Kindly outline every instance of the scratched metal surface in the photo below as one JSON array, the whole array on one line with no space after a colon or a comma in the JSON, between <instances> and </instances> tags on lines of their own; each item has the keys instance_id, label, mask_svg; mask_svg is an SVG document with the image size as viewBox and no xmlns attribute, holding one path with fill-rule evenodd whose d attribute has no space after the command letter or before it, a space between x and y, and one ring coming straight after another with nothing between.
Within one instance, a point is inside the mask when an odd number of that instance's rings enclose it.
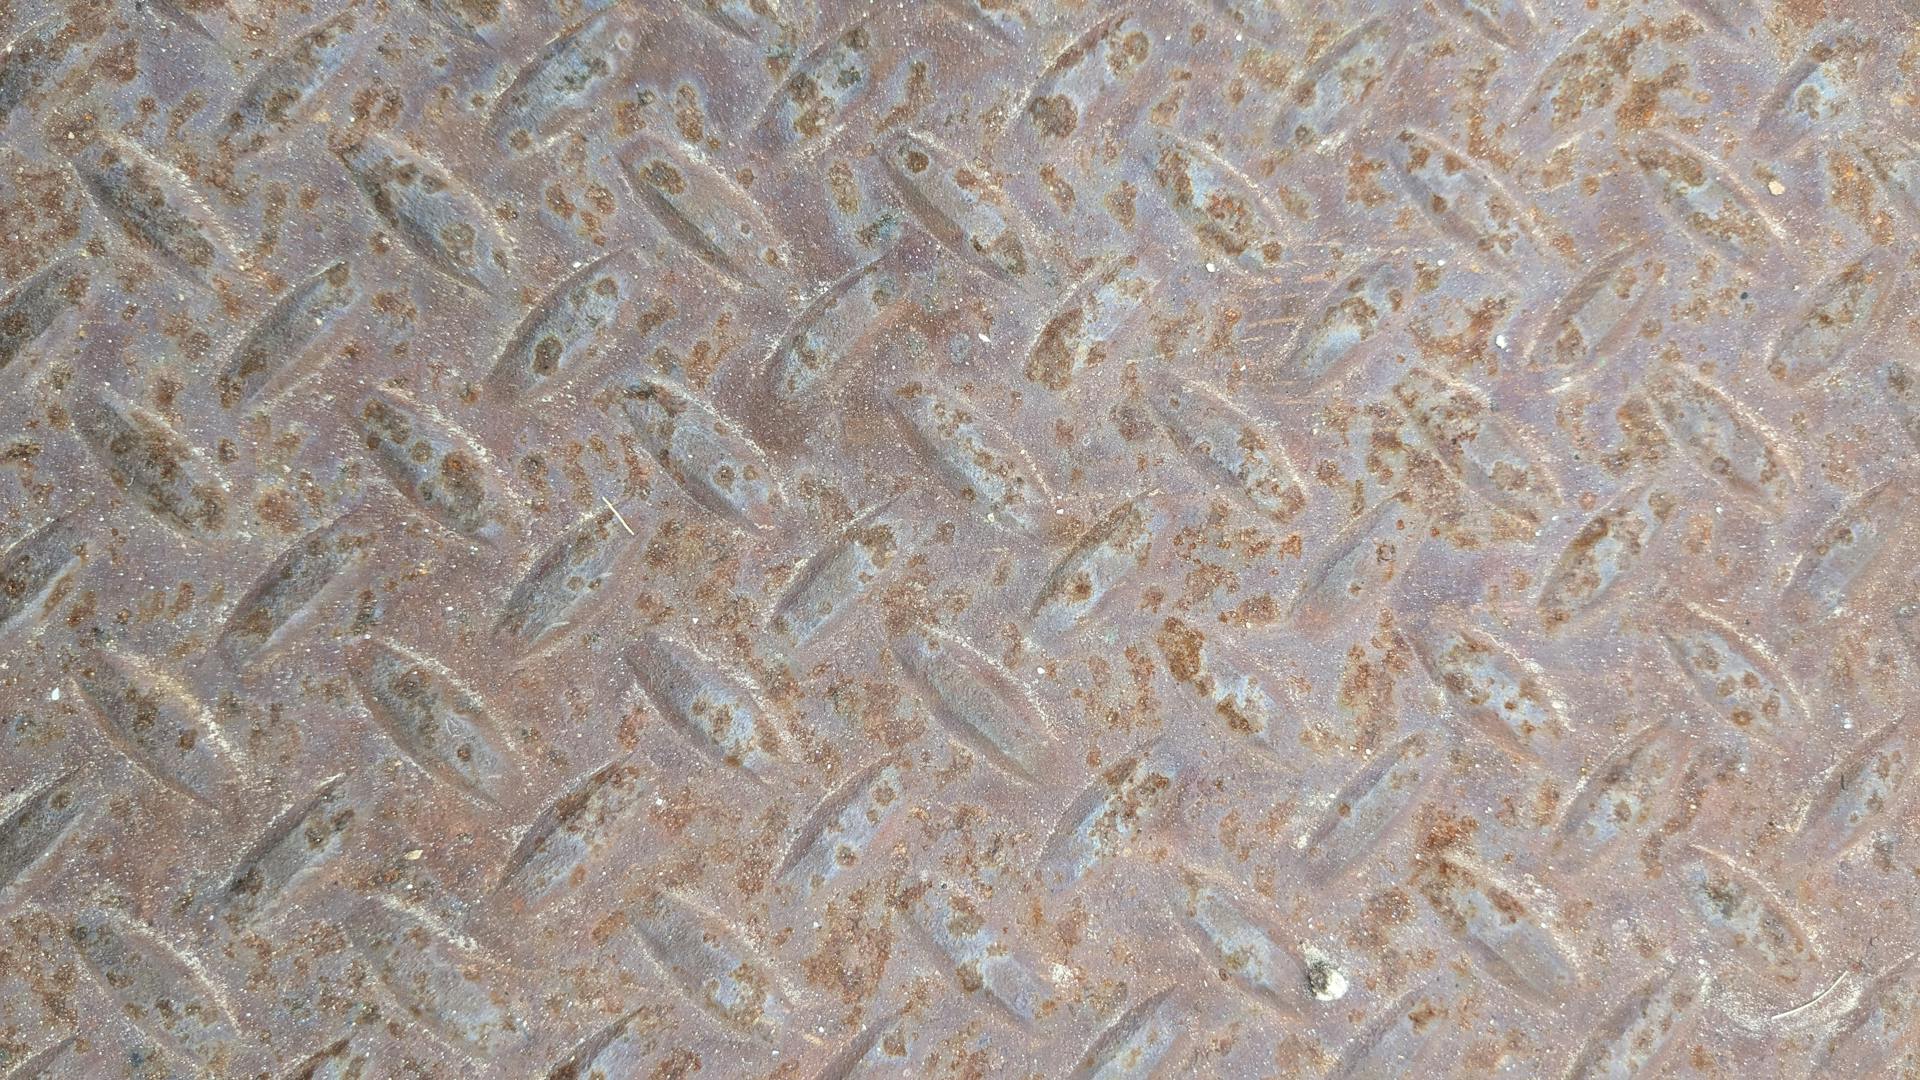
<instances>
[{"instance_id":1,"label":"scratched metal surface","mask_svg":"<svg viewBox=\"0 0 1920 1080\"><path fill-rule=\"evenodd\" d=\"M1920 214L1913 9L1894 0L1407 0L931 0L875 5L833 0L16 0L0 10L0 663L0 1077L34 1077L1764 1077L1920 1075L1911 730L1916 700L1914 230Z\"/></svg>"}]
</instances>

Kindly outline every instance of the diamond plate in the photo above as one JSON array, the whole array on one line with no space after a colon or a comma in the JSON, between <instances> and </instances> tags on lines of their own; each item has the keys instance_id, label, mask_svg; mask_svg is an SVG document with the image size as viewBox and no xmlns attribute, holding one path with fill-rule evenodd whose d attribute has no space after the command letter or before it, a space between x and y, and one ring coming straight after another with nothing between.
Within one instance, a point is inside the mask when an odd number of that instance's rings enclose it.
<instances>
[{"instance_id":1,"label":"diamond plate","mask_svg":"<svg viewBox=\"0 0 1920 1080\"><path fill-rule=\"evenodd\" d=\"M0 1073L0 1077L847 1077L1918 1076L1909 740L1916 702L1912 233L1920 214L1911 5L1888 0L1138 0L313 0L20 0L0 10Z\"/></svg>"}]
</instances>

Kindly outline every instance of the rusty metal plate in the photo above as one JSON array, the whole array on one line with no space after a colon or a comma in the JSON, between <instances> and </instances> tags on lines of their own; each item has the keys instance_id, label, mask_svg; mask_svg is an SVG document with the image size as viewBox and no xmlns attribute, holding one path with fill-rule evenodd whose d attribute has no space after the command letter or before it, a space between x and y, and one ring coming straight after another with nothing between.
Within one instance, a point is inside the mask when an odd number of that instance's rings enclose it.
<instances>
[{"instance_id":1,"label":"rusty metal plate","mask_svg":"<svg viewBox=\"0 0 1920 1080\"><path fill-rule=\"evenodd\" d=\"M311 0L15 0L0 9L0 851L0 1077L56 1077L1767 1077L1920 1075L1914 825L1916 328L1911 244L1920 209L1913 6L1890 0L1330 0Z\"/></svg>"}]
</instances>

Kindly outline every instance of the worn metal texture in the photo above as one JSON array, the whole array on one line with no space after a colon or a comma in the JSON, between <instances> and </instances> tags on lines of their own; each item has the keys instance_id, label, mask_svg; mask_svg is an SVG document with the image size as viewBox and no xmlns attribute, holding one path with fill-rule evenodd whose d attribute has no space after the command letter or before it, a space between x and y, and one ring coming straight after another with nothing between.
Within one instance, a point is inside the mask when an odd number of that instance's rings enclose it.
<instances>
[{"instance_id":1,"label":"worn metal texture","mask_svg":"<svg viewBox=\"0 0 1920 1080\"><path fill-rule=\"evenodd\" d=\"M1920 209L1914 8L1897 0L1136 0L11 0L0 12L0 596L0 1077L35 1077L1810 1077L1920 1075L1912 743L1917 691L1914 232Z\"/></svg>"}]
</instances>

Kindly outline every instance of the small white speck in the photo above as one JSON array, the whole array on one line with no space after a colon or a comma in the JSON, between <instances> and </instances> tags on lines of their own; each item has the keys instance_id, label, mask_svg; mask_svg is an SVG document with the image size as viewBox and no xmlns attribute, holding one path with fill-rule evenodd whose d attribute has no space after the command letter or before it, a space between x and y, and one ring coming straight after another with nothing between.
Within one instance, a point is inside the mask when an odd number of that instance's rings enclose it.
<instances>
[{"instance_id":1,"label":"small white speck","mask_svg":"<svg viewBox=\"0 0 1920 1080\"><path fill-rule=\"evenodd\" d=\"M1217 269L1216 265L1209 261L1206 265L1206 269L1208 273L1216 273Z\"/></svg>"},{"instance_id":2,"label":"small white speck","mask_svg":"<svg viewBox=\"0 0 1920 1080\"><path fill-rule=\"evenodd\" d=\"M1344 973L1332 959L1313 946L1303 943L1304 958L1308 961L1307 987L1312 997L1322 1002L1338 1000L1347 994L1351 984Z\"/></svg>"},{"instance_id":3,"label":"small white speck","mask_svg":"<svg viewBox=\"0 0 1920 1080\"><path fill-rule=\"evenodd\" d=\"M983 343L989 343L990 339L988 335L984 333L980 333L976 335L978 340Z\"/></svg>"},{"instance_id":4,"label":"small white speck","mask_svg":"<svg viewBox=\"0 0 1920 1080\"><path fill-rule=\"evenodd\" d=\"M1778 180L1768 180L1767 188L1770 194L1777 197L1783 195L1786 190L1785 185Z\"/></svg>"},{"instance_id":5,"label":"small white speck","mask_svg":"<svg viewBox=\"0 0 1920 1080\"><path fill-rule=\"evenodd\" d=\"M1447 260L1443 258L1438 260L1437 261L1437 266L1441 267L1445 267L1447 264Z\"/></svg>"},{"instance_id":6,"label":"small white speck","mask_svg":"<svg viewBox=\"0 0 1920 1080\"><path fill-rule=\"evenodd\" d=\"M1509 342L1506 334L1498 334L1495 338L1495 343L1498 348L1504 349L1508 347Z\"/></svg>"},{"instance_id":7,"label":"small white speck","mask_svg":"<svg viewBox=\"0 0 1920 1080\"><path fill-rule=\"evenodd\" d=\"M54 687L48 695L48 701L58 702L61 698L62 692L59 687Z\"/></svg>"},{"instance_id":8,"label":"small white speck","mask_svg":"<svg viewBox=\"0 0 1920 1080\"><path fill-rule=\"evenodd\" d=\"M403 858L407 861L417 861L422 858L424 853L422 849L412 849L404 854Z\"/></svg>"}]
</instances>

